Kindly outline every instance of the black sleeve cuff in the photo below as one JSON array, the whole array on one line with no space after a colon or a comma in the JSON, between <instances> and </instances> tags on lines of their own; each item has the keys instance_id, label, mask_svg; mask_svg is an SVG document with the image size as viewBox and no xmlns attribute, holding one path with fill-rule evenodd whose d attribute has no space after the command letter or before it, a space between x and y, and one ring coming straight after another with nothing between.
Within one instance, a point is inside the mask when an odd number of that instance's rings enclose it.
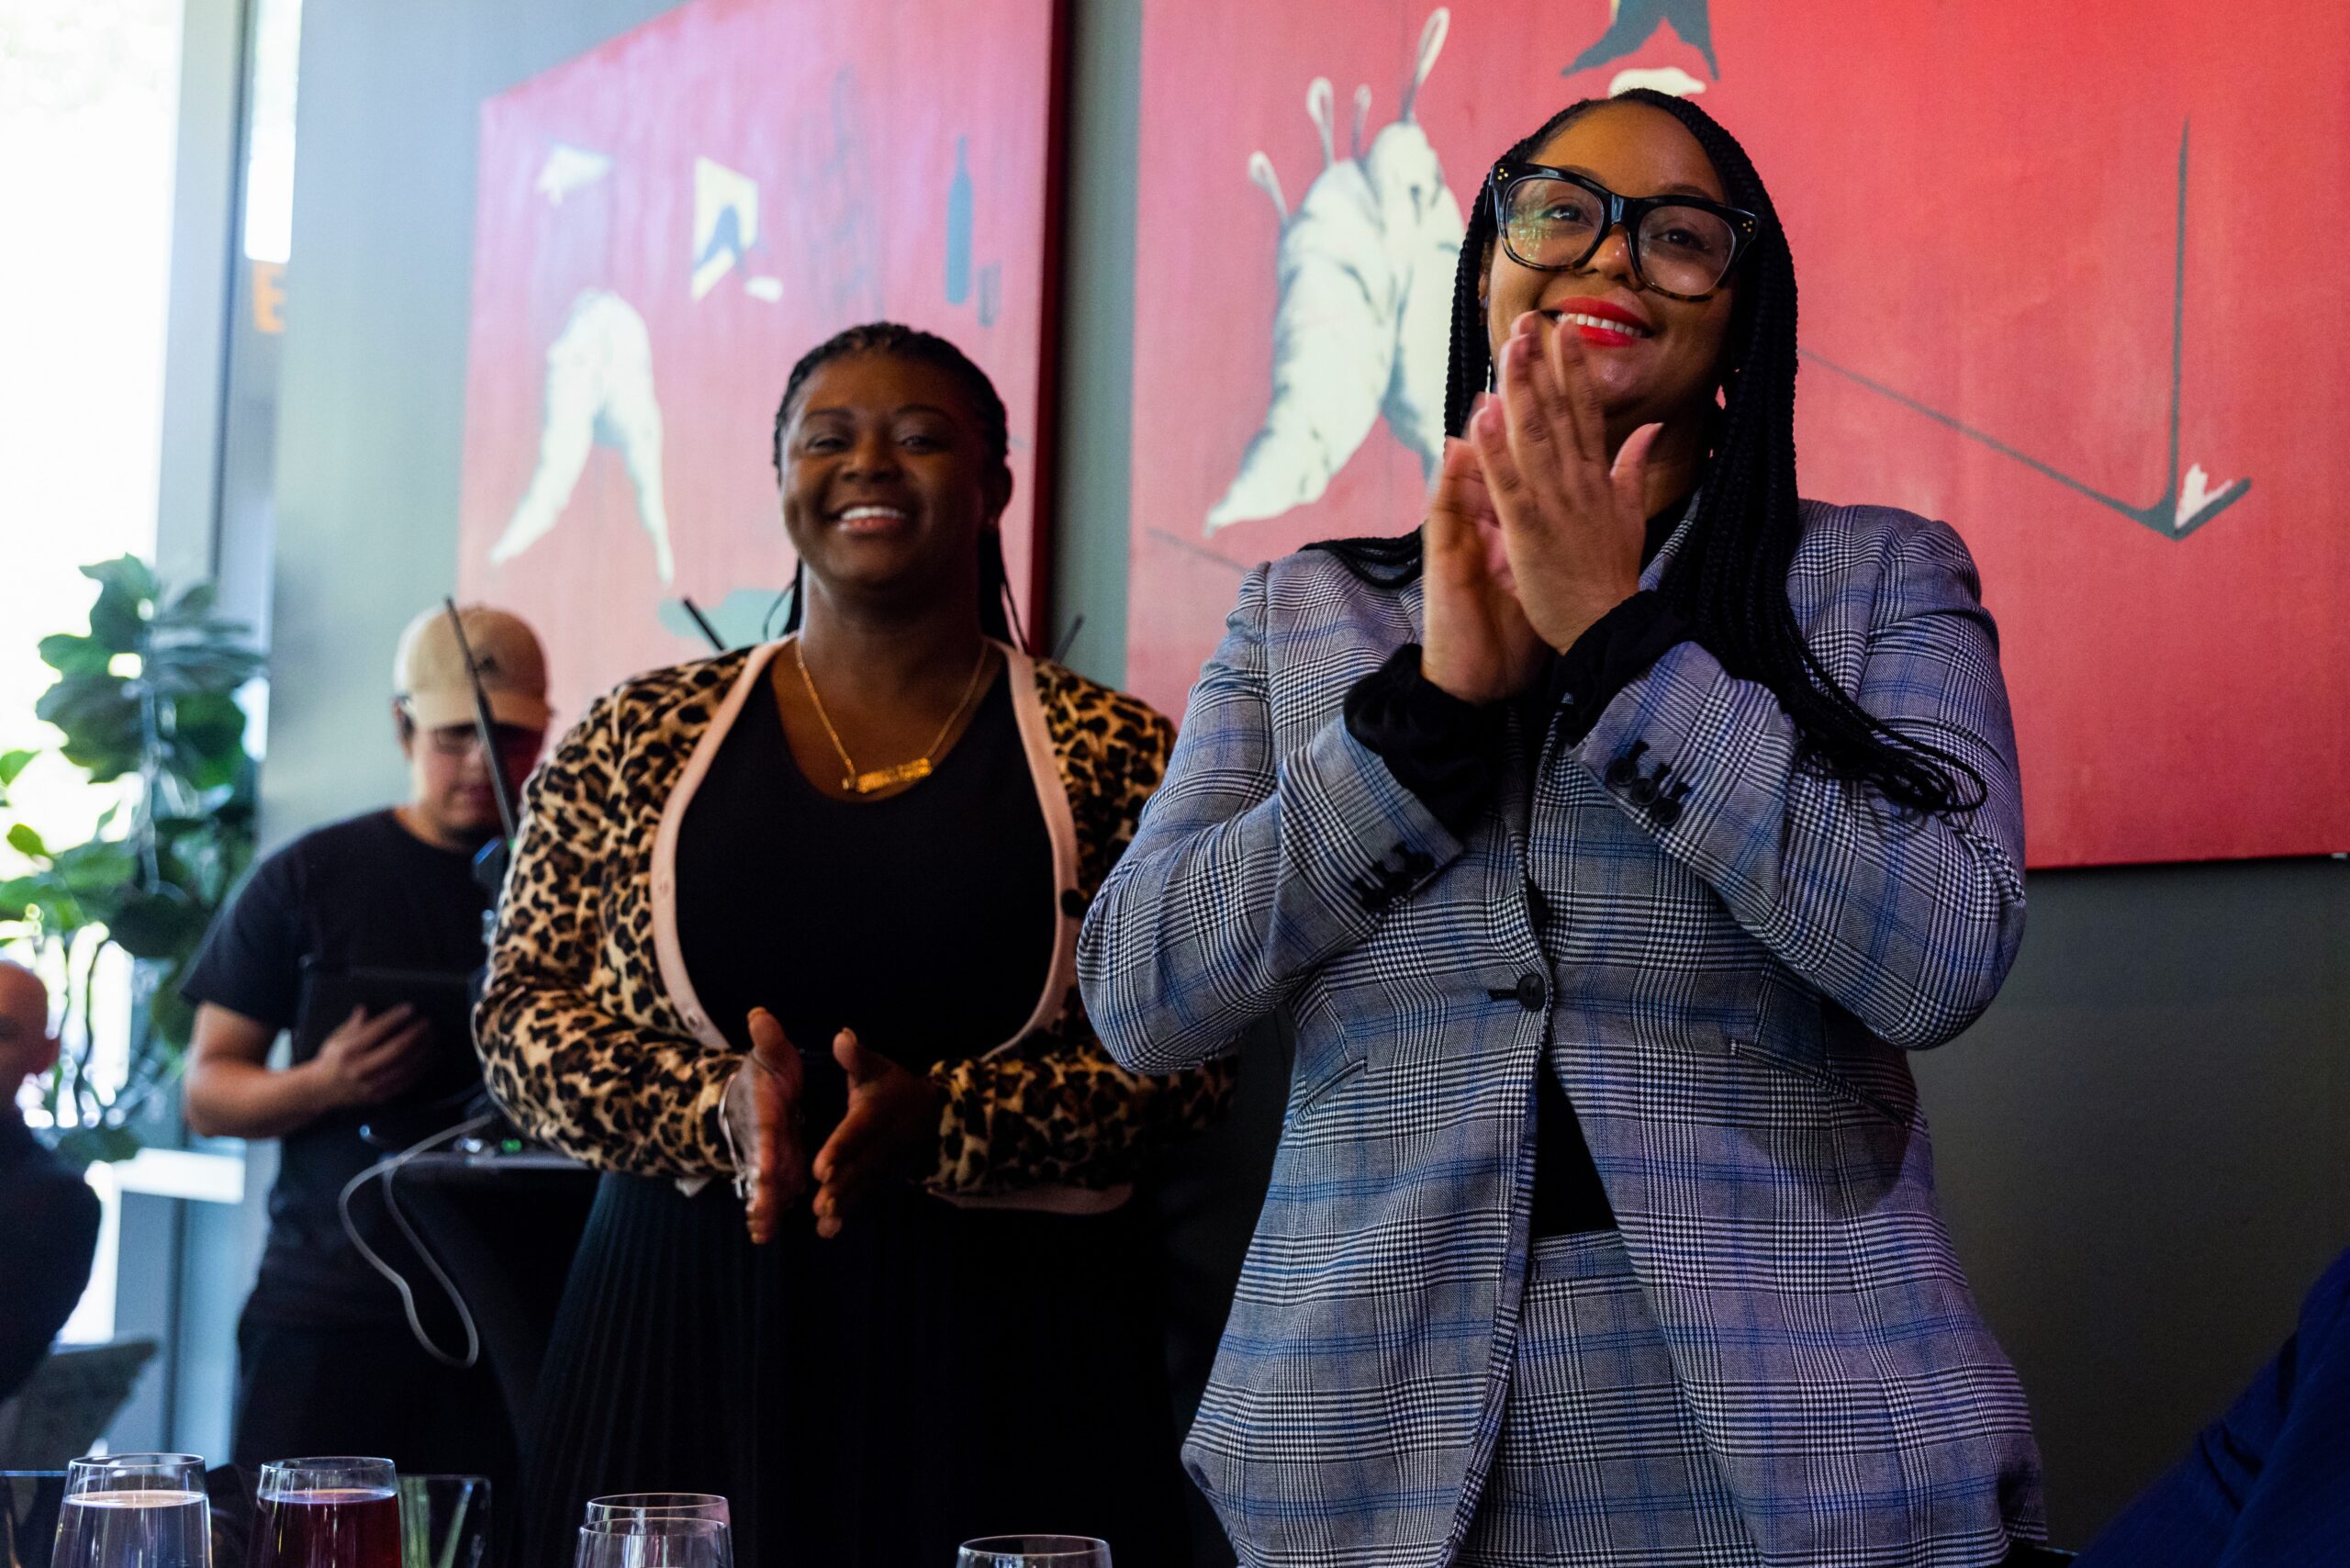
<instances>
[{"instance_id":1,"label":"black sleeve cuff","mask_svg":"<svg viewBox=\"0 0 2350 1568\"><path fill-rule=\"evenodd\" d=\"M1616 696L1645 672L1662 654L1693 635L1687 624L1659 593L1645 589L1631 596L1587 629L1550 666L1550 695L1554 705L1566 708L1560 727L1567 744L1580 743Z\"/></svg>"},{"instance_id":2,"label":"black sleeve cuff","mask_svg":"<svg viewBox=\"0 0 2350 1568\"><path fill-rule=\"evenodd\" d=\"M1382 758L1399 783L1411 790L1456 837L1464 836L1492 799L1497 786L1505 713L1501 704L1479 706L1452 696L1422 677L1420 644L1407 644L1349 690L1344 703L1346 725L1355 740Z\"/></svg>"}]
</instances>

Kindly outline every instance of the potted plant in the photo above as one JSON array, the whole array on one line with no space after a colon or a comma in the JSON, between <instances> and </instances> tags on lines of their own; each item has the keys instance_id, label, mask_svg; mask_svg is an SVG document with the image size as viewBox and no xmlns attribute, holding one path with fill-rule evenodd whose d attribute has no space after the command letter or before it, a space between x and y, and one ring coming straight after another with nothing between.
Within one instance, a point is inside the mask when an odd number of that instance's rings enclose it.
<instances>
[{"instance_id":1,"label":"potted plant","mask_svg":"<svg viewBox=\"0 0 2350 1568\"><path fill-rule=\"evenodd\" d=\"M41 752L0 753L0 814L6 843L29 864L25 873L0 881L0 942L30 943L38 969L62 984L62 1060L40 1084L56 1148L75 1164L130 1158L140 1145L138 1126L181 1070L194 1021L177 986L218 911L251 860L255 844L255 764L245 749L246 716L235 695L263 666L242 623L218 617L209 583L165 592L145 563L129 555L82 569L100 586L86 634L53 634L39 643L40 658L58 673L35 711L62 734L53 753L95 785L124 783L127 790L83 843L54 845L10 807L7 792ZM111 946L133 959L127 1070L117 1075L95 1062L99 960Z\"/></svg>"}]
</instances>

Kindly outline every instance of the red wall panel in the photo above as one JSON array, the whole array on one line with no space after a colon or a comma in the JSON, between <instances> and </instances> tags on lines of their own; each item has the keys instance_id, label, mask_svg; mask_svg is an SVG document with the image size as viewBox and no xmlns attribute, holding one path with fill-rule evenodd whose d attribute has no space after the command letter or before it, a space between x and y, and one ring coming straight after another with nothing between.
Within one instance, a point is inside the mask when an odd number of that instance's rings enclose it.
<instances>
[{"instance_id":1,"label":"red wall panel","mask_svg":"<svg viewBox=\"0 0 2350 1568\"><path fill-rule=\"evenodd\" d=\"M1472 0L1453 6L1414 113L1454 198L1467 204L1491 159L1565 101L1608 92L1622 72L1674 73L1753 154L1786 223L1804 294L1797 438L1805 494L1904 506L1953 522L1981 563L2018 715L2035 865L2302 854L2350 848L2350 318L2337 262L2350 221L2350 9L2319 0L2283 0L2253 12L2177 3L2010 6L1845 0L1786 6L1749 0ZM1136 331L1130 682L1172 712L1213 644L1243 567L1319 537L1408 530L1422 509L1423 471L1393 417L1378 417L1316 499L1265 517L1209 527L1269 409L1284 243L1302 289L1315 267L1249 169L1263 151L1296 224L1326 192L1326 247L1399 286L1417 282L1393 221L1353 224L1337 196L1378 170L1351 156L1354 89L1370 86L1366 149L1395 118L1432 10L1418 0L1153 0L1146 13ZM1330 81L1334 155L1326 169L1308 84ZM1397 304L1391 323L1401 355L1426 324ZM1298 334L1323 345L1362 329L1324 321Z\"/></svg>"}]
</instances>

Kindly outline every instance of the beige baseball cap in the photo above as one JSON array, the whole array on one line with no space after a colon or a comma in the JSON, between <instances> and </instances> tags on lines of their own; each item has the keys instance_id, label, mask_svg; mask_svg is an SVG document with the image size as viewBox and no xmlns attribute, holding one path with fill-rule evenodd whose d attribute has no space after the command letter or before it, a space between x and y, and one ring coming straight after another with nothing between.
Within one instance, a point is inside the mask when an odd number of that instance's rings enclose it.
<instances>
[{"instance_id":1,"label":"beige baseball cap","mask_svg":"<svg viewBox=\"0 0 2350 1568\"><path fill-rule=\"evenodd\" d=\"M458 611L495 722L543 732L550 722L545 662L540 643L528 625L513 614L477 604ZM445 608L436 607L419 615L404 631L395 654L394 690L417 725L429 730L475 722L473 692L464 656Z\"/></svg>"}]
</instances>

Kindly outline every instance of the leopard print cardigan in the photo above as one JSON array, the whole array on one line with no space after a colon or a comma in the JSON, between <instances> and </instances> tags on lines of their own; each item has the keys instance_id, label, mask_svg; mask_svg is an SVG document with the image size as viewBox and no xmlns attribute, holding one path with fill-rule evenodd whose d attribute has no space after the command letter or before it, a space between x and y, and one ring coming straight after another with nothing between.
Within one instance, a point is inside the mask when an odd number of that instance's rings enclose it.
<instances>
[{"instance_id":1,"label":"leopard print cardigan","mask_svg":"<svg viewBox=\"0 0 2350 1568\"><path fill-rule=\"evenodd\" d=\"M699 1181L732 1171L720 1103L742 1058L698 1008L676 942L672 854L685 803L743 702L765 695L774 644L643 675L599 699L531 778L476 1027L489 1089L520 1127L561 1150L607 1170ZM1223 1063L1159 1079L1126 1071L1109 1058L1086 1022L1074 975L1074 942L1086 905L1129 839L1171 747L1172 727L1146 703L1007 648L1017 713L1058 858L1062 917L1055 960L1035 1015L1019 1036L984 1056L934 1067L942 1102L937 1162L924 1185L953 1201L1082 1211L1113 1206L1149 1147L1211 1124L1229 1101L1232 1070Z\"/></svg>"}]
</instances>

